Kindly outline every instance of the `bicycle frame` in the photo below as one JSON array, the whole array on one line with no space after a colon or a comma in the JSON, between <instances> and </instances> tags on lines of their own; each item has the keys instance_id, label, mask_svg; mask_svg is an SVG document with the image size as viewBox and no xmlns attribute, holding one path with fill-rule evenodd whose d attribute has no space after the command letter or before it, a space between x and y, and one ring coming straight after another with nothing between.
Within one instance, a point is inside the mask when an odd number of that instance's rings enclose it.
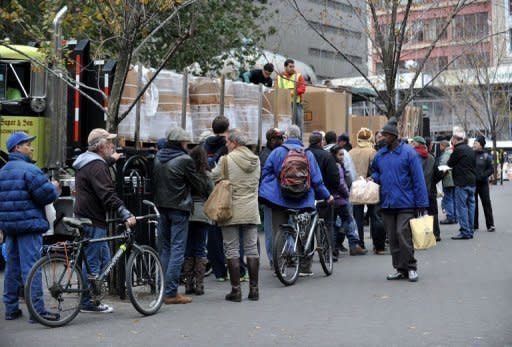
<instances>
[{"instance_id":1,"label":"bicycle frame","mask_svg":"<svg viewBox=\"0 0 512 347\"><path fill-rule=\"evenodd\" d=\"M313 241L314 229L315 231L319 218L318 212L309 213L311 212L304 212L293 216L293 224L292 228L296 231L294 246L294 252L297 252L298 239L300 236L301 232L306 232L307 237L306 241L304 245L304 252L311 248L311 245ZM299 216L304 215L302 214L306 213L312 218L309 222L309 227L307 231L304 231L299 219ZM302 255L307 257L312 256L315 252L314 247L311 251Z\"/></svg>"}]
</instances>

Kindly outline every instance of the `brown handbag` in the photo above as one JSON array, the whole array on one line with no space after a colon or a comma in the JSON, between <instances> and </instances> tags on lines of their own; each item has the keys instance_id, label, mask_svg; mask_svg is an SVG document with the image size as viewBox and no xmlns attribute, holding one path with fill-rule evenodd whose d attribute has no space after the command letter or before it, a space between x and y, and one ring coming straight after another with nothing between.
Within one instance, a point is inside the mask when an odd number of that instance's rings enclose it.
<instances>
[{"instance_id":1,"label":"brown handbag","mask_svg":"<svg viewBox=\"0 0 512 347\"><path fill-rule=\"evenodd\" d=\"M215 185L214 189L204 204L203 211L209 219L218 223L222 223L227 221L232 218L232 185L229 180L228 167L228 157L226 156L223 161L222 174L222 179Z\"/></svg>"}]
</instances>

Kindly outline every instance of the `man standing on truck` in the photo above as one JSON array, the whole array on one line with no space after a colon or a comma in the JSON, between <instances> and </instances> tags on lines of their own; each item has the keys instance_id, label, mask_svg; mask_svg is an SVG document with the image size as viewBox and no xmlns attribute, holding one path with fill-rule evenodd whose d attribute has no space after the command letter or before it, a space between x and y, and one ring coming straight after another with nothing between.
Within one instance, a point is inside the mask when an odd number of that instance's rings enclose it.
<instances>
[{"instance_id":1,"label":"man standing on truck","mask_svg":"<svg viewBox=\"0 0 512 347\"><path fill-rule=\"evenodd\" d=\"M277 88L289 89L292 101L291 105L293 114L293 123L299 127L301 135L302 136L304 129L304 120L303 95L306 90L306 83L304 77L300 73L295 70L295 61L291 59L287 59L284 63L285 72L277 77Z\"/></svg>"}]
</instances>

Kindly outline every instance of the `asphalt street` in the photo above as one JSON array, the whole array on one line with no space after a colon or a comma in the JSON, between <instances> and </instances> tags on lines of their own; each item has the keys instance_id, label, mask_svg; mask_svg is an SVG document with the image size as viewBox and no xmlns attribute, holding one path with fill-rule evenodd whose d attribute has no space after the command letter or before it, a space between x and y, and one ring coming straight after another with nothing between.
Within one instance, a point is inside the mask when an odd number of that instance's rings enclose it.
<instances>
[{"instance_id":1,"label":"asphalt street","mask_svg":"<svg viewBox=\"0 0 512 347\"><path fill-rule=\"evenodd\" d=\"M129 302L110 297L104 301L115 307L115 312L110 314L80 314L68 326L52 329L36 324L29 324L26 307L21 305L25 317L15 321L0 320L0 347L51 346L309 346L512 346L512 183L506 182L503 186L492 187L491 191L497 231L491 234L484 230L476 232L474 240L456 241L449 239L457 233L457 225L441 226L442 240L433 250L417 251L419 282L385 281L386 274L392 272L390 255L342 256L331 277L325 277L317 260L314 265L315 276L308 278L300 278L294 286L284 287L272 273L265 258L260 273L260 302L253 302L245 299L248 293L247 284L243 285L244 300L240 303L225 302L224 297L230 284L217 282L212 277L206 278L206 295L194 299L190 305L163 306L157 316L141 317ZM0 315L4 317L4 306L0 305Z\"/></svg>"}]
</instances>

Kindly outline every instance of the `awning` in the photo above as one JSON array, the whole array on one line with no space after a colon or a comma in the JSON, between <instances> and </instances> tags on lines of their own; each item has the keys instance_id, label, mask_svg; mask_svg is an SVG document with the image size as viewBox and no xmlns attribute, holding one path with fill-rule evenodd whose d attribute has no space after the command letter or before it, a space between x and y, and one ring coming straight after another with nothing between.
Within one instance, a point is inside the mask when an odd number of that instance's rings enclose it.
<instances>
[{"instance_id":1,"label":"awning","mask_svg":"<svg viewBox=\"0 0 512 347\"><path fill-rule=\"evenodd\" d=\"M13 50L8 47L4 46L0 46L0 59L19 60L29 60L29 58L40 60L44 60L45 54L35 47L20 45L9 45L16 50Z\"/></svg>"}]
</instances>

